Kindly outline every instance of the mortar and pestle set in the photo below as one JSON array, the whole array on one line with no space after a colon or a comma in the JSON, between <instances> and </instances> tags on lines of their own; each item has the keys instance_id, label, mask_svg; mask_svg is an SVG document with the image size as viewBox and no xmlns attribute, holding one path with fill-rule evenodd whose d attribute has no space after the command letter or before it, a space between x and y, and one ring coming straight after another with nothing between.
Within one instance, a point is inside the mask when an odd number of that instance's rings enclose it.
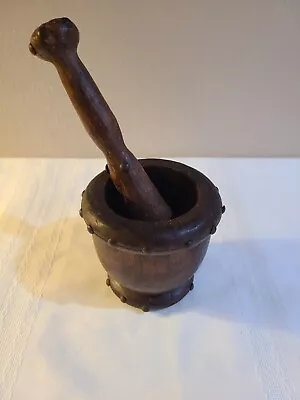
<instances>
[{"instance_id":1,"label":"mortar and pestle set","mask_svg":"<svg viewBox=\"0 0 300 400\"><path fill-rule=\"evenodd\" d=\"M86 130L96 145L105 155L107 162L106 169L93 178L82 194L80 216L84 219L88 231L92 236L97 255L108 276L106 283L123 302L146 311L168 307L180 301L193 287L194 276L205 256L212 236L215 232L225 210L218 189L205 175L193 168L181 163L163 159L143 159L137 160L125 145L118 122L77 53L79 38L79 31L72 21L67 18L57 18L44 23L33 32L29 46L31 53L46 61L51 62L56 68L63 84Z\"/></svg>"}]
</instances>

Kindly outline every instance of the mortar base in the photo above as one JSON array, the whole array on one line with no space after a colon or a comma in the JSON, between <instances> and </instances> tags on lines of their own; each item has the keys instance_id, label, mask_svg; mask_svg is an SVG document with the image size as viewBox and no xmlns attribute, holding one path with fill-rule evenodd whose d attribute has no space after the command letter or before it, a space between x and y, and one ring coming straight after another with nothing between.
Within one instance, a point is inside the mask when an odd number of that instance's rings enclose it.
<instances>
[{"instance_id":1,"label":"mortar base","mask_svg":"<svg viewBox=\"0 0 300 400\"><path fill-rule=\"evenodd\" d=\"M142 309L144 312L157 309L161 309L169 307L175 304L185 297L188 293L188 292L192 290L194 286L193 281L195 276L193 276L184 284L172 290L165 292L157 294L140 293L129 289L122 286L116 281L112 278L108 277L106 281L107 286L111 287L112 290L116 296L118 296L121 301L133 307Z\"/></svg>"}]
</instances>

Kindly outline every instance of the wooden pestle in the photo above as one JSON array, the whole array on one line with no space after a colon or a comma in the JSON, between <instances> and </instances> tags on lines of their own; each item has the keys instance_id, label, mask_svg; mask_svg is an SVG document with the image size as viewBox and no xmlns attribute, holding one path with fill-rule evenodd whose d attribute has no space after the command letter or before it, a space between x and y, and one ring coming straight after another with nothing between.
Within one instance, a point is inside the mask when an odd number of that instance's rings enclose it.
<instances>
[{"instance_id":1,"label":"wooden pestle","mask_svg":"<svg viewBox=\"0 0 300 400\"><path fill-rule=\"evenodd\" d=\"M72 103L88 133L97 146L105 154L111 178L116 188L124 197L134 217L144 220L169 220L172 216L171 210L159 193L140 163L128 149L125 145L119 125L115 117L86 68L78 56L77 49L79 41L79 31L73 22L67 18L57 18L44 23L33 32L29 46L31 53L46 61L51 62L55 66Z\"/></svg>"}]
</instances>

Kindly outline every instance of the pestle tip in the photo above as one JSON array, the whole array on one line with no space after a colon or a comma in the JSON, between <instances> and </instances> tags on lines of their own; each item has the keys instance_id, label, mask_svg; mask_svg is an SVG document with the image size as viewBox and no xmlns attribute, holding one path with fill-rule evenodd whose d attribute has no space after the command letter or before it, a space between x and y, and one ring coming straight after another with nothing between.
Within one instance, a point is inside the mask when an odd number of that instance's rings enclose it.
<instances>
[{"instance_id":1,"label":"pestle tip","mask_svg":"<svg viewBox=\"0 0 300 400\"><path fill-rule=\"evenodd\" d=\"M37 53L33 45L31 44L33 43L29 43L29 51L34 55L38 54Z\"/></svg>"},{"instance_id":2,"label":"pestle tip","mask_svg":"<svg viewBox=\"0 0 300 400\"><path fill-rule=\"evenodd\" d=\"M79 32L75 24L67 17L60 18L56 18L44 23L34 30L31 36L29 47L31 53L46 61L54 62L62 53L68 50L76 51L79 41Z\"/></svg>"}]
</instances>

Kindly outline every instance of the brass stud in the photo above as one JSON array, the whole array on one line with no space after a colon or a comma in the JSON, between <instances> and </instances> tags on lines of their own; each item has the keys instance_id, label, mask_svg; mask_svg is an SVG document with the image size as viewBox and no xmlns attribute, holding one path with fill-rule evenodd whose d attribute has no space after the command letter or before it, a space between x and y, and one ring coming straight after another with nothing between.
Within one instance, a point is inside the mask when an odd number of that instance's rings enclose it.
<instances>
[{"instance_id":1,"label":"brass stud","mask_svg":"<svg viewBox=\"0 0 300 400\"><path fill-rule=\"evenodd\" d=\"M90 234L94 234L94 230L92 226L91 225L87 225L87 230Z\"/></svg>"},{"instance_id":2,"label":"brass stud","mask_svg":"<svg viewBox=\"0 0 300 400\"><path fill-rule=\"evenodd\" d=\"M125 296L120 296L120 299L122 303L126 303L127 301L127 300Z\"/></svg>"}]
</instances>

